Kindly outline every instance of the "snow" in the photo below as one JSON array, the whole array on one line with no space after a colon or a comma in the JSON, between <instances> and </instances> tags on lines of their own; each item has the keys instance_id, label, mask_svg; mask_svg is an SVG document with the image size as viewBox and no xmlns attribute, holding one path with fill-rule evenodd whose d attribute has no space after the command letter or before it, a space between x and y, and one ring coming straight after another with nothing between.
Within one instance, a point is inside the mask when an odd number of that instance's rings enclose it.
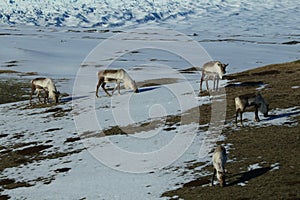
<instances>
[{"instance_id":1,"label":"snow","mask_svg":"<svg viewBox=\"0 0 300 200\"><path fill-rule=\"evenodd\" d=\"M291 45L283 44L290 41L299 41L298 15L299 1L217 1L140 1L118 0L98 2L90 0L54 1L9 1L1 0L0 5L0 70L7 69L23 72L37 72L39 76L48 76L54 78L58 89L71 95L63 99L61 104L43 108L31 108L26 101L0 105L0 133L9 135L0 139L0 146L12 147L16 144L28 144L13 150L17 151L38 145L48 146L41 153L43 159L5 169L0 175L0 179L7 178L29 183L34 186L5 189L2 193L10 196L14 199L102 199L159 199L163 192L179 187L195 178L195 174L187 168L188 163L211 163L211 150L217 141L226 139L220 133L224 126L233 127L233 122L227 122L213 115L211 123L199 126L185 118L187 110L206 104L227 104L223 88L217 95L198 97L200 72L181 73L177 72L195 66L200 68L204 62L214 59L229 64L228 73L233 73L272 63L286 62L299 59L299 44ZM95 98L96 71L107 68L124 68L137 83L141 84L140 93L136 94L129 90L122 89L121 94L106 98L103 91L99 92L100 98ZM275 125L295 126L298 122L292 118L300 114L299 106L285 109L272 109L269 118L260 117L260 122L253 122L254 112L244 112L244 125L256 127ZM118 126L126 134L105 136L102 132ZM173 124L167 121L167 116L182 114L180 121ZM20 78L19 74L9 75L1 73L1 78ZM146 83L159 83L159 81L167 81L157 85L142 85ZM68 142L68 138L81 138L73 142ZM279 168L279 163L274 163L273 169ZM227 82L222 79L221 86L225 86ZM16 62L15 66L8 66L10 62ZM29 80L35 76L21 77ZM63 168L70 169L64 172L58 171ZM54 111L50 109L58 109L59 115ZM58 154L64 154L60 157L54 157ZM205 166L198 166L198 171ZM296 90L300 86L292 86ZM264 90L264 85L258 89Z\"/></svg>"},{"instance_id":2,"label":"snow","mask_svg":"<svg viewBox=\"0 0 300 200\"><path fill-rule=\"evenodd\" d=\"M247 185L248 182L247 181L245 182L241 182L236 185L238 185L243 187Z\"/></svg>"},{"instance_id":3,"label":"snow","mask_svg":"<svg viewBox=\"0 0 300 200\"><path fill-rule=\"evenodd\" d=\"M248 171L249 171L261 168L260 164L258 163L254 164L248 166Z\"/></svg>"},{"instance_id":4,"label":"snow","mask_svg":"<svg viewBox=\"0 0 300 200\"><path fill-rule=\"evenodd\" d=\"M47 159L16 167L8 168L3 171L1 177L7 177L21 181L25 181L35 185L28 188L19 188L4 192L13 197L23 198L38 199L43 196L44 199L62 198L89 198L118 199L121 197L125 199L142 198L155 199L159 197L161 191L174 188L175 184L182 181L180 174L181 169L176 170L177 167L185 165L185 161L193 160L197 155L199 148L199 142L206 135L193 132L185 133L193 129L193 126L182 126L178 131L161 131L151 136L146 142L144 138L125 136L121 136L99 137L95 136L87 139L81 138L81 140L73 144L65 145L66 138L74 136L78 136L74 122L70 118L71 112L64 117L56 118L50 113L44 112L48 110L42 108L36 109L31 109L27 108L29 102L22 102L15 104L5 104L0 107L1 113L5 112L7 117L1 116L1 131L10 133L9 137L4 138L0 141L7 145L23 142L24 143L37 142L44 145L46 140L48 145L53 146L45 151L43 155L50 155L56 152L69 152L70 155L55 159ZM172 137L180 137L180 139L188 139L189 134L193 139L192 151L188 150L185 152L185 156L181 157L175 149L187 148L179 145L185 142L177 143L176 147L168 147L170 152L165 152L166 156L171 155L175 155L169 163L165 164L164 161L170 158L157 154L155 158L147 156L145 152L155 151L165 145L164 143L175 139ZM129 155L121 157L117 157L108 161L117 163L108 163L109 167L103 165L105 153L111 158L112 154L109 148L107 141L112 142L123 150L139 152L143 160L138 160L133 162ZM96 147L100 151L102 160L92 156ZM57 107L67 110L72 106L71 101ZM68 172L58 174L54 171L65 167L70 168ZM19 139L12 140L20 131L25 135ZM50 184L44 184L43 179L47 180L52 177L55 179ZM56 131L50 132L44 130L58 127ZM154 170L152 171L144 172L145 168ZM23 122L17 126L13 126L19 121ZM127 173L133 169L135 173ZM80 153L70 153L78 150ZM198 159L202 161L209 157ZM151 167L147 166L150 161ZM165 153L161 151L158 153Z\"/></svg>"},{"instance_id":5,"label":"snow","mask_svg":"<svg viewBox=\"0 0 300 200\"><path fill-rule=\"evenodd\" d=\"M263 115L259 113L260 122L255 122L254 119L254 112L244 112L243 115L243 126L264 127L272 125L282 126L280 125L289 126L294 126L298 124L298 120L293 120L292 116L298 116L300 113L300 109L298 106L294 107L293 107L285 109L278 109L280 108L273 109L269 112L269 116L268 117L264 117ZM239 128L241 127L236 127Z\"/></svg>"},{"instance_id":6,"label":"snow","mask_svg":"<svg viewBox=\"0 0 300 200\"><path fill-rule=\"evenodd\" d=\"M274 163L273 165L272 163L270 167L272 168L270 171L278 170L280 167L280 163Z\"/></svg>"},{"instance_id":7,"label":"snow","mask_svg":"<svg viewBox=\"0 0 300 200\"><path fill-rule=\"evenodd\" d=\"M140 0L136 1L124 0L104 1L98 2L93 0L45 1L42 2L37 0L25 1L26 0L14 1L2 0L0 3L0 19L3 24L16 25L52 26L59 27L65 26L74 27L115 27L145 24L158 24L171 23L175 24L180 23L190 26L190 21L198 27L202 26L204 31L207 29L213 31L211 24L224 27L231 27L230 30L241 30L244 32L256 32L260 29L267 33L276 33L283 28L290 27L295 30L289 34L296 34L298 18L297 11L299 7L299 2L295 0L265 1L261 0L251 1L214 0L212 1L204 0L190 1L165 0L145 1ZM239 19L239 23L233 23L231 22ZM285 21L288 17L289 21ZM230 31L235 35L234 31Z\"/></svg>"},{"instance_id":8,"label":"snow","mask_svg":"<svg viewBox=\"0 0 300 200\"><path fill-rule=\"evenodd\" d=\"M132 135L120 135L100 137L100 131L93 131L91 136L85 137L74 143L65 143L66 139L75 136L80 136L80 132L72 119L72 113L68 113L63 117L54 117L52 112L47 112L48 108L28 108L28 102L21 102L0 105L1 113L7 113L1 116L1 129L3 133L10 133L8 137L1 138L1 143L9 146L18 143L34 143L52 145L42 154L50 155L56 152L69 152L69 155L55 159L47 159L20 166L5 169L0 176L21 181L25 181L35 185L31 187L24 187L11 190L5 190L4 193L14 197L23 198L38 199L42 196L46 199L58 198L63 199L77 198L120 199L144 198L151 199L157 199L163 191L178 187L178 183L183 183L192 180L194 176L192 172L184 169L188 161L199 162L210 162L210 151L216 141L220 139L220 135L210 132L204 132L198 129L196 124L182 125L173 130L166 130L167 124L151 130L142 132ZM299 115L299 107L287 109L278 109L272 110L272 115L277 114L280 119L280 114L285 113L280 124L277 119L270 119L267 123L259 122L255 126L272 125L281 125L288 121L293 121L291 117ZM73 103L68 101L63 104L55 106L64 110L69 110ZM121 102L123 97L130 95L131 90L120 96L113 97ZM68 172L56 173L55 171L62 168L70 168ZM108 97L102 97L95 103L107 102ZM259 164L250 165L248 170L258 168ZM19 133L25 135L17 139L11 139ZM73 111L80 116L86 116L84 112ZM76 99L76 101L86 101L87 97ZM47 184L43 182L52 178L55 179ZM140 103L134 102L135 106L141 109ZM145 116L144 122L148 120L149 116ZM137 95L148 95L145 92ZM96 108L103 111L107 108ZM91 118L85 118L87 123ZM50 128L56 130L48 132ZM76 154L72 152L79 150ZM158 114L165 114L163 111ZM88 98L93 98L93 94ZM182 172L186 173L183 177Z\"/></svg>"}]
</instances>

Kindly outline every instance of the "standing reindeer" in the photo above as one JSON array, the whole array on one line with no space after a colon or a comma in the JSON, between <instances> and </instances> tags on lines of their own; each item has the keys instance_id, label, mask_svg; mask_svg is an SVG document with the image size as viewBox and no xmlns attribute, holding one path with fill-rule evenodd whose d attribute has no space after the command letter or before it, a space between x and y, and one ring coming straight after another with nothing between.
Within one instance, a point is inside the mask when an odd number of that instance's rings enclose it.
<instances>
[{"instance_id":1,"label":"standing reindeer","mask_svg":"<svg viewBox=\"0 0 300 200\"><path fill-rule=\"evenodd\" d=\"M221 187L223 187L226 185L225 178L225 166L227 159L226 149L222 146L218 146L215 150L213 154L213 159L212 157L213 165L213 175L211 181L211 186L215 185L214 184L214 179L216 174L217 174L217 178L220 183Z\"/></svg>"},{"instance_id":2,"label":"standing reindeer","mask_svg":"<svg viewBox=\"0 0 300 200\"><path fill-rule=\"evenodd\" d=\"M258 121L257 122L260 120L258 116L258 110L264 114L264 117L268 117L269 104L266 102L260 93L256 94L254 93L250 93L252 94L247 94L239 96L235 98L235 103L236 109L235 122L237 125L237 120L239 112L240 114L240 122L243 127L242 119L242 115L246 108L249 107L254 106L255 108L255 117L254 121Z\"/></svg>"},{"instance_id":3,"label":"standing reindeer","mask_svg":"<svg viewBox=\"0 0 300 200\"><path fill-rule=\"evenodd\" d=\"M132 79L124 69L105 69L107 70L102 70L97 73L98 77L98 83L96 89L96 97L99 97L98 94L99 87L101 86L102 88L108 96L112 96L115 90L118 88L118 93L121 94L120 91L120 83L123 82L126 89L130 88L136 93L140 92L139 91L135 81ZM113 89L112 94L109 94L105 87L106 83L110 83L111 82L115 82L116 84L115 88Z\"/></svg>"},{"instance_id":4,"label":"standing reindeer","mask_svg":"<svg viewBox=\"0 0 300 200\"><path fill-rule=\"evenodd\" d=\"M60 94L59 90L58 92L53 82L50 78L46 78L42 77L43 78L36 78L31 81L31 90L30 99L30 103L31 105L32 96L36 90L37 92L37 96L40 102L41 102L40 95L42 90L45 94L44 99L44 103L48 102L49 100L49 96L52 98L55 103L58 103L58 98Z\"/></svg>"},{"instance_id":5,"label":"standing reindeer","mask_svg":"<svg viewBox=\"0 0 300 200\"><path fill-rule=\"evenodd\" d=\"M206 81L206 85L207 91L209 91L208 84L208 80L213 80L213 89L218 91L219 79L222 79L223 76L226 72L226 68L228 65L229 64L224 64L219 61L211 61L204 64L202 70L202 74L200 82L200 94L202 91L202 84L204 80Z\"/></svg>"}]
</instances>

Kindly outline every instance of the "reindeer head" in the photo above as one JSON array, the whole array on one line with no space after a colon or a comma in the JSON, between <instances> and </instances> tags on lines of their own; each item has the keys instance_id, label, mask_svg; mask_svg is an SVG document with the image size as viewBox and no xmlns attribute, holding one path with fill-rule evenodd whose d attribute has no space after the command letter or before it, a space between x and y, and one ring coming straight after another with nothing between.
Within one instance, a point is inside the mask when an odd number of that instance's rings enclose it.
<instances>
[{"instance_id":1,"label":"reindeer head","mask_svg":"<svg viewBox=\"0 0 300 200\"><path fill-rule=\"evenodd\" d=\"M225 172L217 172L217 178L219 181L221 187L224 187L226 184L225 180L226 176L225 177Z\"/></svg>"},{"instance_id":2,"label":"reindeer head","mask_svg":"<svg viewBox=\"0 0 300 200\"><path fill-rule=\"evenodd\" d=\"M266 108L267 106L267 111L265 115L264 113L264 117L268 117L269 108L269 104L267 102Z\"/></svg>"},{"instance_id":3,"label":"reindeer head","mask_svg":"<svg viewBox=\"0 0 300 200\"><path fill-rule=\"evenodd\" d=\"M59 91L54 91L54 96L53 101L54 99L55 103L59 103L59 100L58 100L60 93Z\"/></svg>"},{"instance_id":4,"label":"reindeer head","mask_svg":"<svg viewBox=\"0 0 300 200\"><path fill-rule=\"evenodd\" d=\"M265 112L262 112L264 116L264 117L268 117L269 105L270 104L266 103L265 104L263 107L265 108L261 109Z\"/></svg>"},{"instance_id":5,"label":"reindeer head","mask_svg":"<svg viewBox=\"0 0 300 200\"><path fill-rule=\"evenodd\" d=\"M219 62L218 61L218 65L220 68L222 76L225 74L226 74L226 67L230 64L226 64Z\"/></svg>"},{"instance_id":6,"label":"reindeer head","mask_svg":"<svg viewBox=\"0 0 300 200\"><path fill-rule=\"evenodd\" d=\"M133 85L132 86L134 93L139 93L139 91L137 85L135 81L133 81Z\"/></svg>"},{"instance_id":7,"label":"reindeer head","mask_svg":"<svg viewBox=\"0 0 300 200\"><path fill-rule=\"evenodd\" d=\"M260 93L259 94L258 92L257 97L259 104L259 109L262 114L263 112L264 117L268 117L269 105L264 99Z\"/></svg>"},{"instance_id":8,"label":"reindeer head","mask_svg":"<svg viewBox=\"0 0 300 200\"><path fill-rule=\"evenodd\" d=\"M218 61L217 60L217 65L219 69L218 72L219 70L218 74L219 72L219 76L222 80L224 74L226 74L226 67L230 64L225 64Z\"/></svg>"}]
</instances>

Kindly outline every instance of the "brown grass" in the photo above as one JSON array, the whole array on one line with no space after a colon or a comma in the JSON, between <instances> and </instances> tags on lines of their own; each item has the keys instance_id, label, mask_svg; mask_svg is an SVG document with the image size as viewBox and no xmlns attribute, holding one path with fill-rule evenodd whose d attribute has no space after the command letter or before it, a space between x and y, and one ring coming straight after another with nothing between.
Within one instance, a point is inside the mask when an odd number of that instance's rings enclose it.
<instances>
[{"instance_id":1,"label":"brown grass","mask_svg":"<svg viewBox=\"0 0 300 200\"><path fill-rule=\"evenodd\" d=\"M27 99L28 101L28 97L30 93L30 82L21 81L16 79L10 78L6 79L1 79L0 82L0 104L13 102L25 100Z\"/></svg>"}]
</instances>

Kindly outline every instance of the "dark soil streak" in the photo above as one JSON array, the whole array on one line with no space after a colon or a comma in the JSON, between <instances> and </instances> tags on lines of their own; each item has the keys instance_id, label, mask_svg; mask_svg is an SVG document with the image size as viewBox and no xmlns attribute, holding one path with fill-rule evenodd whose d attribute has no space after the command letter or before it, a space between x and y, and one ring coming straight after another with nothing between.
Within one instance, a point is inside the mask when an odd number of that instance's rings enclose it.
<instances>
[{"instance_id":1,"label":"dark soil streak","mask_svg":"<svg viewBox=\"0 0 300 200\"><path fill-rule=\"evenodd\" d=\"M40 146L36 146L25 148L21 150L17 150L16 153L20 155L28 155L35 154L39 153L39 152L49 148L54 147L51 145L38 145Z\"/></svg>"}]
</instances>

